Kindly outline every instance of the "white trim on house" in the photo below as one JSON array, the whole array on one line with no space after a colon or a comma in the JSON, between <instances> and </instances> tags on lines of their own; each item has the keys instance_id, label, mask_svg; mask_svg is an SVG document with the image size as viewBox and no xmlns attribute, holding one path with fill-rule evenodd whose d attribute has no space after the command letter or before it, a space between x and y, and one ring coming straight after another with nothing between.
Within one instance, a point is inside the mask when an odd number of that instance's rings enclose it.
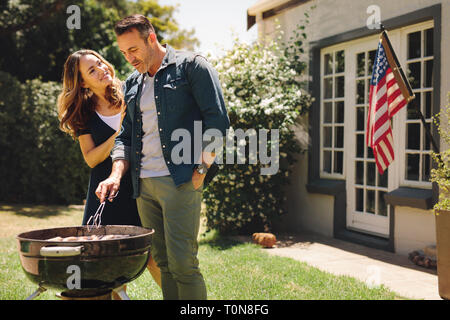
<instances>
[{"instance_id":1,"label":"white trim on house","mask_svg":"<svg viewBox=\"0 0 450 320\"><path fill-rule=\"evenodd\" d=\"M290 0L259 0L249 8L248 9L247 11L249 15L256 16L260 13L272 9L289 1Z\"/></svg>"},{"instance_id":2,"label":"white trim on house","mask_svg":"<svg viewBox=\"0 0 450 320\"><path fill-rule=\"evenodd\" d=\"M431 188L431 182L411 181L405 179L406 139L406 129L407 123L419 123L422 131L420 145L422 150L424 137L423 126L419 120L406 120L406 106L394 116L393 123L394 148L396 160L390 165L387 171L387 185L381 182L381 177L376 170L374 156L369 156L365 136L368 107L368 95L373 61L368 65L368 53L376 50L379 37L375 35L323 48L320 57L321 88L320 137L320 178L346 179L347 201L347 228L387 238L389 237L389 205L384 204L383 195L401 186L425 188ZM389 31L389 36L402 66L407 70L406 55L408 34L413 32L426 30L433 27L433 20L413 25ZM343 147L335 149L335 128L336 124L334 104L337 100L345 102ZM345 76L345 93L343 98L335 98L335 76ZM345 60L345 68L343 73L335 73L335 54L344 50ZM343 152L343 167L342 174L336 173L333 169L335 162L334 155L336 150ZM357 76L357 58L360 53L365 53L365 76ZM356 130L357 114L357 108L364 108L364 127ZM363 81L364 97L362 102L358 104L357 97L357 81ZM324 156L326 151L332 151L331 172L324 167ZM325 74L325 56L333 58L333 69L331 73ZM326 99L325 95L327 90L324 82L328 79L332 79L331 84L332 95ZM364 177L356 182L357 169L363 167ZM357 150L361 149L361 144L356 137L364 137L363 152L357 155ZM432 59L428 57L409 61L426 61ZM416 92L429 91L430 88L413 90ZM323 141L331 141L330 145L325 146ZM430 152L420 150L421 154L426 154ZM330 103L332 103L331 114L327 113L330 109ZM369 180L368 167L371 173ZM423 83L423 73L420 82ZM330 136L325 136L326 131Z\"/></svg>"}]
</instances>

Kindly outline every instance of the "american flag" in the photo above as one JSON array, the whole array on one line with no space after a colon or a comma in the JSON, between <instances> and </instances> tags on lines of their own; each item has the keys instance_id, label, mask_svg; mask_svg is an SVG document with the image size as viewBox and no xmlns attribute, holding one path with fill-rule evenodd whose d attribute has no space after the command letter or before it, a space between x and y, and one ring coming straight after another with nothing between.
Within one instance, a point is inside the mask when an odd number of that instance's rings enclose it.
<instances>
[{"instance_id":1,"label":"american flag","mask_svg":"<svg viewBox=\"0 0 450 320\"><path fill-rule=\"evenodd\" d=\"M366 140L367 145L372 148L377 167L381 175L394 160L394 156L393 139L390 121L394 114L396 113L410 101L414 98L408 83L402 72L385 32L382 32L376 55L370 87L369 100L369 107Z\"/></svg>"}]
</instances>

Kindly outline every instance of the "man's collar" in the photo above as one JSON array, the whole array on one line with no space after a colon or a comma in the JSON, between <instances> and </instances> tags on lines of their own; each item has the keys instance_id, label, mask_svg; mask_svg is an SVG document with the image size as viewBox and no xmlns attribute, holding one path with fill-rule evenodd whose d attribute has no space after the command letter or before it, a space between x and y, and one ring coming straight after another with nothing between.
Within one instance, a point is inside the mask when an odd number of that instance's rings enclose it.
<instances>
[{"instance_id":1,"label":"man's collar","mask_svg":"<svg viewBox=\"0 0 450 320\"><path fill-rule=\"evenodd\" d=\"M166 48L166 52L161 64L160 68L158 70L162 69L174 63L176 63L176 56L175 49L169 45L167 44L165 44L162 46ZM141 73L137 80L139 85L140 85L143 80L146 73L142 74Z\"/></svg>"},{"instance_id":2,"label":"man's collar","mask_svg":"<svg viewBox=\"0 0 450 320\"><path fill-rule=\"evenodd\" d=\"M170 45L166 44L162 45L166 48L166 53L162 61L160 69L165 67L171 64L176 63L176 58L175 51Z\"/></svg>"}]
</instances>

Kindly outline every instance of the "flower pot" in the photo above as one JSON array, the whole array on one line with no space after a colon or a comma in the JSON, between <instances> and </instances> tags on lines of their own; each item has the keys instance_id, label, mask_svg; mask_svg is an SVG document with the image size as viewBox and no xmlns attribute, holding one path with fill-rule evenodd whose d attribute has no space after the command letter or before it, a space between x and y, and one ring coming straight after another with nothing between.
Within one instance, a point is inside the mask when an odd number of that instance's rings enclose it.
<instances>
[{"instance_id":1,"label":"flower pot","mask_svg":"<svg viewBox=\"0 0 450 320\"><path fill-rule=\"evenodd\" d=\"M444 210L436 210L436 237L437 259L437 268L438 278L439 294L442 298L447 300L450 299L450 211Z\"/></svg>"}]
</instances>

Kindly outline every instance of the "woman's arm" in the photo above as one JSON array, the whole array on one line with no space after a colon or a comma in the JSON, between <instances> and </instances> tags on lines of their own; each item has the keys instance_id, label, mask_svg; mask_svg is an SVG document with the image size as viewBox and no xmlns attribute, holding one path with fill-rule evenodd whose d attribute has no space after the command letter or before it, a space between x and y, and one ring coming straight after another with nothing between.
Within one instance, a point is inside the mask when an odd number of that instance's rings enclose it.
<instances>
[{"instance_id":1,"label":"woman's arm","mask_svg":"<svg viewBox=\"0 0 450 320\"><path fill-rule=\"evenodd\" d=\"M110 156L110 153L115 143L115 138L117 137L121 130L122 123L126 113L126 106L124 105L121 110L121 118L119 128L115 133L104 142L96 147L91 135L92 134L85 134L78 137L80 145L81 150L84 158L89 167L93 168L102 162Z\"/></svg>"},{"instance_id":2,"label":"woman's arm","mask_svg":"<svg viewBox=\"0 0 450 320\"><path fill-rule=\"evenodd\" d=\"M85 134L78 137L80 145L81 151L83 155L85 161L89 167L93 168L102 162L109 157L111 151L114 145L115 139L119 132L118 130L109 138L103 143L97 146L95 144L92 138L91 134Z\"/></svg>"}]
</instances>

